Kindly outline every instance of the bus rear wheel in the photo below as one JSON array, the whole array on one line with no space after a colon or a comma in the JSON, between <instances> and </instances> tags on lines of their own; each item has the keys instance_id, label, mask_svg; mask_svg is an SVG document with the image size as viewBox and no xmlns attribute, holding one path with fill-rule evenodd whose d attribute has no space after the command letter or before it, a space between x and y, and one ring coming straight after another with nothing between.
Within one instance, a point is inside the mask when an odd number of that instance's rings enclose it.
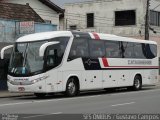
<instances>
[{"instance_id":1,"label":"bus rear wheel","mask_svg":"<svg viewBox=\"0 0 160 120\"><path fill-rule=\"evenodd\" d=\"M138 75L136 75L134 79L134 81L132 89L136 91L141 89L142 87L142 80L140 76Z\"/></svg>"},{"instance_id":2,"label":"bus rear wheel","mask_svg":"<svg viewBox=\"0 0 160 120\"><path fill-rule=\"evenodd\" d=\"M65 93L68 97L72 97L77 95L79 91L77 82L75 82L77 81L73 79L75 78L70 78L67 83L66 88L66 92Z\"/></svg>"}]
</instances>

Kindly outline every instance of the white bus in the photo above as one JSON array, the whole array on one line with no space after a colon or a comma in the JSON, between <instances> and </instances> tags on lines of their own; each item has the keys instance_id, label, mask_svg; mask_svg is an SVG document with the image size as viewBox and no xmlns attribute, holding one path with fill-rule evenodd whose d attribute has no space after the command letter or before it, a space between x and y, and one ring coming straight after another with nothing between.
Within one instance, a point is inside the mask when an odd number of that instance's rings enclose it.
<instances>
[{"instance_id":1,"label":"white bus","mask_svg":"<svg viewBox=\"0 0 160 120\"><path fill-rule=\"evenodd\" d=\"M63 92L69 96L73 96L77 95L80 91L89 90L103 89L108 88L125 87L129 87L135 90L141 89L143 85L155 85L158 81L158 67L157 46L156 42L151 41L139 40L131 38L115 36L115 35L95 33L72 32L70 31L54 31L56 32L34 33L36 34L27 35L18 39L13 47L13 51L10 60L8 75L8 90L11 92L30 92L35 93L36 96L40 97L44 96L48 93ZM2 60L4 56L4 51L12 46L4 48L1 54Z\"/></svg>"}]
</instances>

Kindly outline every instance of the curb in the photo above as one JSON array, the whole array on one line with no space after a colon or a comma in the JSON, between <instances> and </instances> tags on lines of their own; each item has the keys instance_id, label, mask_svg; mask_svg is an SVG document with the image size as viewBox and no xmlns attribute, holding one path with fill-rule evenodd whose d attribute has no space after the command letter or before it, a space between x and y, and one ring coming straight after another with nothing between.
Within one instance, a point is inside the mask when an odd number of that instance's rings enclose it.
<instances>
[{"instance_id":1,"label":"curb","mask_svg":"<svg viewBox=\"0 0 160 120\"><path fill-rule=\"evenodd\" d=\"M16 96L0 96L0 98L10 98L19 97L32 96L34 95L18 95Z\"/></svg>"}]
</instances>

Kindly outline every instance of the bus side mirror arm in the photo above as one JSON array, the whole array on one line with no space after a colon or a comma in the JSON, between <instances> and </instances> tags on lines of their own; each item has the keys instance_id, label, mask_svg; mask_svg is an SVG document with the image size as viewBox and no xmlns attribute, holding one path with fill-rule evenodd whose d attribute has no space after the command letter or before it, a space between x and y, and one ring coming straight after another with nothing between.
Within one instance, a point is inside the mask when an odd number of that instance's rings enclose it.
<instances>
[{"instance_id":1,"label":"bus side mirror arm","mask_svg":"<svg viewBox=\"0 0 160 120\"><path fill-rule=\"evenodd\" d=\"M45 43L40 47L39 52L39 56L42 57L44 56L44 53L47 47L51 45L58 44L60 43L57 41L53 41L55 42L49 42Z\"/></svg>"},{"instance_id":2,"label":"bus side mirror arm","mask_svg":"<svg viewBox=\"0 0 160 120\"><path fill-rule=\"evenodd\" d=\"M10 46L3 47L1 50L1 59L4 59L4 56L5 50L9 49L14 47L14 45L8 45Z\"/></svg>"}]
</instances>

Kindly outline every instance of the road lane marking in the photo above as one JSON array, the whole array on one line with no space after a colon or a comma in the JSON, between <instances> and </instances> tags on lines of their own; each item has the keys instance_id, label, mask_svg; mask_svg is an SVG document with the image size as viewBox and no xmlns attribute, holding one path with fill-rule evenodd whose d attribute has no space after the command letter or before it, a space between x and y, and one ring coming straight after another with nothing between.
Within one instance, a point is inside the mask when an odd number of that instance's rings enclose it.
<instances>
[{"instance_id":1,"label":"road lane marking","mask_svg":"<svg viewBox=\"0 0 160 120\"><path fill-rule=\"evenodd\" d=\"M41 117L53 115L62 114L62 112L57 112L55 113L48 114L42 115L37 115L31 116L23 117L23 119L33 118L37 117Z\"/></svg>"},{"instance_id":2,"label":"road lane marking","mask_svg":"<svg viewBox=\"0 0 160 120\"><path fill-rule=\"evenodd\" d=\"M113 96L116 95L114 96L119 95L125 95L130 94L143 93L151 92L160 91L160 89L151 89L153 90L148 89L150 90L146 90L136 91L128 91L127 93L127 91L123 93L116 93L114 94L114 93L110 95L114 95Z\"/></svg>"},{"instance_id":3,"label":"road lane marking","mask_svg":"<svg viewBox=\"0 0 160 120\"><path fill-rule=\"evenodd\" d=\"M6 106L17 105L26 104L31 103L33 102L21 102L17 103L12 103L4 104L0 104L0 107Z\"/></svg>"},{"instance_id":4,"label":"road lane marking","mask_svg":"<svg viewBox=\"0 0 160 120\"><path fill-rule=\"evenodd\" d=\"M38 103L51 102L63 101L72 100L80 99L87 98L87 99L90 98L102 96L103 95L96 95L94 96L83 97L69 98L58 99L46 100L36 100L38 101L34 100L36 101L24 102L14 103L0 104L0 107L9 106L17 105L21 105L33 103Z\"/></svg>"},{"instance_id":5,"label":"road lane marking","mask_svg":"<svg viewBox=\"0 0 160 120\"><path fill-rule=\"evenodd\" d=\"M133 104L136 102L131 102L129 103L125 103L119 104L111 105L112 107L121 106Z\"/></svg>"},{"instance_id":6,"label":"road lane marking","mask_svg":"<svg viewBox=\"0 0 160 120\"><path fill-rule=\"evenodd\" d=\"M139 91L134 92L120 93L106 94L108 93L100 95L87 96L81 97L68 98L58 99L44 100L34 100L36 101L32 100L34 101L24 102L14 103L0 104L0 107L8 106L19 105L30 104L33 103L31 104L35 103L39 103L50 102L65 101L72 100L82 99L87 98L85 99L95 98L103 96L107 96L108 94L108 96L121 95L125 95L129 94L129 95L137 93L138 95L138 93L142 93L151 92L160 91L160 89L156 89L154 90Z\"/></svg>"}]
</instances>

